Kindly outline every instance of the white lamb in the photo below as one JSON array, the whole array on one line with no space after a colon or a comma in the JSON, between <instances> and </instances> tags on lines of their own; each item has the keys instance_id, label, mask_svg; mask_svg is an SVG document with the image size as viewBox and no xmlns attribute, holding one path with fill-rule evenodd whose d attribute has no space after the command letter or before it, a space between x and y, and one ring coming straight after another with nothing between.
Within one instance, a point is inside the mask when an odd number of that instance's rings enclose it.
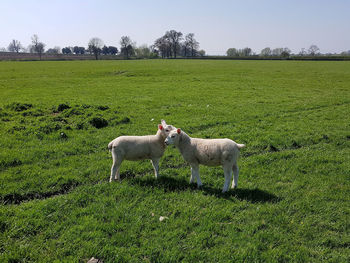
<instances>
[{"instance_id":1,"label":"white lamb","mask_svg":"<svg viewBox=\"0 0 350 263\"><path fill-rule=\"evenodd\" d=\"M120 166L123 160L129 160L133 161L146 159L150 159L154 168L156 179L159 175L159 160L163 155L166 148L164 141L169 133L174 127L166 124L166 123L163 119L158 126L158 130L156 135L139 136L122 136L118 137L112 141L108 145L108 149L111 151L113 159L113 164L111 170L110 182L114 181L116 177L120 182Z\"/></svg>"},{"instance_id":2,"label":"white lamb","mask_svg":"<svg viewBox=\"0 0 350 263\"><path fill-rule=\"evenodd\" d=\"M239 169L237 164L237 160L239 155L239 150L246 146L243 144L239 144L229 139L206 139L192 138L180 129L173 129L166 138L165 142L167 145L174 144L180 151L185 161L189 163L191 167L191 176L190 183L194 182L195 178L197 178L197 185L199 188L202 184L199 174L199 163L208 166L217 166L222 165L224 171L225 181L223 188L223 192L229 191L228 190L233 170L234 178L232 184L232 188L236 188L238 185L238 179Z\"/></svg>"}]
</instances>

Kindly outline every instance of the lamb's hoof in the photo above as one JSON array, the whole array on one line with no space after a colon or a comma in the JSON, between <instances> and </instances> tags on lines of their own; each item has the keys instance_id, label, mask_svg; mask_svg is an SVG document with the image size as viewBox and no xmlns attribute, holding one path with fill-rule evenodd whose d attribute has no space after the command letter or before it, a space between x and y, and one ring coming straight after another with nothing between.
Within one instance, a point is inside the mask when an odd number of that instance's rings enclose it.
<instances>
[{"instance_id":1,"label":"lamb's hoof","mask_svg":"<svg viewBox=\"0 0 350 263\"><path fill-rule=\"evenodd\" d=\"M121 179L116 178L118 179L114 178L115 179L110 178L109 182L111 183L117 181L121 182Z\"/></svg>"},{"instance_id":2,"label":"lamb's hoof","mask_svg":"<svg viewBox=\"0 0 350 263\"><path fill-rule=\"evenodd\" d=\"M231 185L233 186L230 188L235 189L237 189L239 187L235 185Z\"/></svg>"}]
</instances>

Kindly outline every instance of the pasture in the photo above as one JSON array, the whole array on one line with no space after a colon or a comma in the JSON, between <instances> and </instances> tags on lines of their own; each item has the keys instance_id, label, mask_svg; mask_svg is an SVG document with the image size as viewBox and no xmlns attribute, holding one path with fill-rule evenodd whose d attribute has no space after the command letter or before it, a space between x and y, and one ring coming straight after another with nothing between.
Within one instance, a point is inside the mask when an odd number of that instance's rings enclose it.
<instances>
[{"instance_id":1,"label":"pasture","mask_svg":"<svg viewBox=\"0 0 350 263\"><path fill-rule=\"evenodd\" d=\"M0 262L85 262L92 257L110 262L350 262L350 62L159 60L128 61L0 62ZM224 175L221 167L200 167L203 189L189 184L190 168L183 160L177 149L169 146L160 162L161 179L155 180L152 166L149 161L132 162L124 161L121 168L122 183L108 183L112 160L107 148L108 143L117 136L155 134L162 118L194 137L209 138L228 138L246 145L238 162L240 169L239 188L222 194Z\"/></svg>"}]
</instances>

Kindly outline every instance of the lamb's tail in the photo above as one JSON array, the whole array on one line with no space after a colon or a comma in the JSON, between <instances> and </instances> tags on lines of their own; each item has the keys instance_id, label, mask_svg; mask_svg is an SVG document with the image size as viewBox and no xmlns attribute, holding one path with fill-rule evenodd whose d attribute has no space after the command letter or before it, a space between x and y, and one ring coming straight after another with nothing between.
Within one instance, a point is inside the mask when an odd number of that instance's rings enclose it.
<instances>
[{"instance_id":1,"label":"lamb's tail","mask_svg":"<svg viewBox=\"0 0 350 263\"><path fill-rule=\"evenodd\" d=\"M111 141L108 145L108 150L111 151L113 146L113 141Z\"/></svg>"},{"instance_id":2,"label":"lamb's tail","mask_svg":"<svg viewBox=\"0 0 350 263\"><path fill-rule=\"evenodd\" d=\"M238 149L244 148L246 145L244 144L237 144Z\"/></svg>"}]
</instances>

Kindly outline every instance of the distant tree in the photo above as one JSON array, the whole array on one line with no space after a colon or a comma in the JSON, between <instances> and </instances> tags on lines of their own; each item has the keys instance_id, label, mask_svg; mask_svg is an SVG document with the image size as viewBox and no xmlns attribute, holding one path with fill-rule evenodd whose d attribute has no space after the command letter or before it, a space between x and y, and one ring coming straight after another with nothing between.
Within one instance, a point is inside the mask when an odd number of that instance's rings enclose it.
<instances>
[{"instance_id":1,"label":"distant tree","mask_svg":"<svg viewBox=\"0 0 350 263\"><path fill-rule=\"evenodd\" d=\"M286 58L288 58L290 56L291 52L292 51L288 48L284 48L281 54L281 57Z\"/></svg>"},{"instance_id":2,"label":"distant tree","mask_svg":"<svg viewBox=\"0 0 350 263\"><path fill-rule=\"evenodd\" d=\"M4 47L0 47L0 52L6 52L6 49Z\"/></svg>"},{"instance_id":3,"label":"distant tree","mask_svg":"<svg viewBox=\"0 0 350 263\"><path fill-rule=\"evenodd\" d=\"M311 45L308 50L309 55L314 56L318 54L319 54L319 50L321 50L315 45Z\"/></svg>"},{"instance_id":4,"label":"distant tree","mask_svg":"<svg viewBox=\"0 0 350 263\"><path fill-rule=\"evenodd\" d=\"M122 36L120 41L121 49L121 54L123 54L126 59L129 59L130 56L134 54L134 45L131 40L129 36Z\"/></svg>"},{"instance_id":5,"label":"distant tree","mask_svg":"<svg viewBox=\"0 0 350 263\"><path fill-rule=\"evenodd\" d=\"M199 50L198 52L201 57L205 56L206 53L205 50Z\"/></svg>"},{"instance_id":6,"label":"distant tree","mask_svg":"<svg viewBox=\"0 0 350 263\"><path fill-rule=\"evenodd\" d=\"M89 40L88 47L90 54L94 54L96 59L97 61L99 56L102 50L103 45L103 41L100 39L96 37L95 37Z\"/></svg>"},{"instance_id":7,"label":"distant tree","mask_svg":"<svg viewBox=\"0 0 350 263\"><path fill-rule=\"evenodd\" d=\"M41 61L42 54L44 53L45 49L45 45L44 43L39 41L39 37L35 34L34 34L31 39L32 41L32 46L31 50L35 52L36 54L37 52Z\"/></svg>"},{"instance_id":8,"label":"distant tree","mask_svg":"<svg viewBox=\"0 0 350 263\"><path fill-rule=\"evenodd\" d=\"M48 49L46 52L48 54L59 54L61 50L60 47L56 46L56 47Z\"/></svg>"},{"instance_id":9,"label":"distant tree","mask_svg":"<svg viewBox=\"0 0 350 263\"><path fill-rule=\"evenodd\" d=\"M230 48L226 51L226 55L230 57L233 57L238 56L238 50L235 48Z\"/></svg>"},{"instance_id":10,"label":"distant tree","mask_svg":"<svg viewBox=\"0 0 350 263\"><path fill-rule=\"evenodd\" d=\"M190 53L189 42L185 40L183 43L180 43L181 56L182 56L186 57L190 55L191 51Z\"/></svg>"},{"instance_id":11,"label":"distant tree","mask_svg":"<svg viewBox=\"0 0 350 263\"><path fill-rule=\"evenodd\" d=\"M172 56L172 52L171 43L167 35L164 35L156 40L154 44L154 50L156 50L156 52L160 53L162 58L168 57L168 58Z\"/></svg>"},{"instance_id":12,"label":"distant tree","mask_svg":"<svg viewBox=\"0 0 350 263\"><path fill-rule=\"evenodd\" d=\"M274 48L272 51L272 55L275 56L281 56L282 52L283 52L283 48Z\"/></svg>"},{"instance_id":13,"label":"distant tree","mask_svg":"<svg viewBox=\"0 0 350 263\"><path fill-rule=\"evenodd\" d=\"M85 54L85 50L86 51L84 47L74 46L72 50L75 54L82 54L80 55Z\"/></svg>"},{"instance_id":14,"label":"distant tree","mask_svg":"<svg viewBox=\"0 0 350 263\"><path fill-rule=\"evenodd\" d=\"M118 48L113 46L109 46L108 48L109 52L109 54L114 55L116 55L118 52Z\"/></svg>"},{"instance_id":15,"label":"distant tree","mask_svg":"<svg viewBox=\"0 0 350 263\"><path fill-rule=\"evenodd\" d=\"M251 56L252 54L252 49L248 47L247 47L243 49L242 52L243 56Z\"/></svg>"},{"instance_id":16,"label":"distant tree","mask_svg":"<svg viewBox=\"0 0 350 263\"><path fill-rule=\"evenodd\" d=\"M177 52L180 46L180 42L182 39L183 34L180 32L173 30L169 30L171 31L167 31L166 34L167 37L170 41L172 49L172 52L174 56L175 59L177 55Z\"/></svg>"},{"instance_id":17,"label":"distant tree","mask_svg":"<svg viewBox=\"0 0 350 263\"><path fill-rule=\"evenodd\" d=\"M198 48L199 48L199 43L194 37L194 33L190 33L185 36L185 43L187 43L189 48L191 52L191 56L194 57L196 53Z\"/></svg>"},{"instance_id":18,"label":"distant tree","mask_svg":"<svg viewBox=\"0 0 350 263\"><path fill-rule=\"evenodd\" d=\"M260 53L260 56L271 56L272 52L270 48L269 47L265 47L267 48L262 49Z\"/></svg>"},{"instance_id":19,"label":"distant tree","mask_svg":"<svg viewBox=\"0 0 350 263\"><path fill-rule=\"evenodd\" d=\"M80 54L79 49L79 47L78 46L74 46L73 49L74 54Z\"/></svg>"},{"instance_id":20,"label":"distant tree","mask_svg":"<svg viewBox=\"0 0 350 263\"><path fill-rule=\"evenodd\" d=\"M151 55L151 49L145 44L140 46L136 48L135 49L135 55L139 58L149 58Z\"/></svg>"},{"instance_id":21,"label":"distant tree","mask_svg":"<svg viewBox=\"0 0 350 263\"><path fill-rule=\"evenodd\" d=\"M339 55L345 56L349 56L350 54L350 50L346 51L341 52L341 54Z\"/></svg>"},{"instance_id":22,"label":"distant tree","mask_svg":"<svg viewBox=\"0 0 350 263\"><path fill-rule=\"evenodd\" d=\"M107 46L105 44L102 48L101 52L103 53L101 54L108 55L109 54L109 50Z\"/></svg>"},{"instance_id":23,"label":"distant tree","mask_svg":"<svg viewBox=\"0 0 350 263\"><path fill-rule=\"evenodd\" d=\"M72 51L70 47L64 47L66 48L62 48L62 53L65 54L72 54Z\"/></svg>"},{"instance_id":24,"label":"distant tree","mask_svg":"<svg viewBox=\"0 0 350 263\"><path fill-rule=\"evenodd\" d=\"M19 53L19 51L23 49L23 47L19 41L17 40L12 40L8 47L8 51L13 52Z\"/></svg>"},{"instance_id":25,"label":"distant tree","mask_svg":"<svg viewBox=\"0 0 350 263\"><path fill-rule=\"evenodd\" d=\"M306 56L307 54L306 50L304 49L306 48L302 48L300 52L299 51L299 56Z\"/></svg>"}]
</instances>

